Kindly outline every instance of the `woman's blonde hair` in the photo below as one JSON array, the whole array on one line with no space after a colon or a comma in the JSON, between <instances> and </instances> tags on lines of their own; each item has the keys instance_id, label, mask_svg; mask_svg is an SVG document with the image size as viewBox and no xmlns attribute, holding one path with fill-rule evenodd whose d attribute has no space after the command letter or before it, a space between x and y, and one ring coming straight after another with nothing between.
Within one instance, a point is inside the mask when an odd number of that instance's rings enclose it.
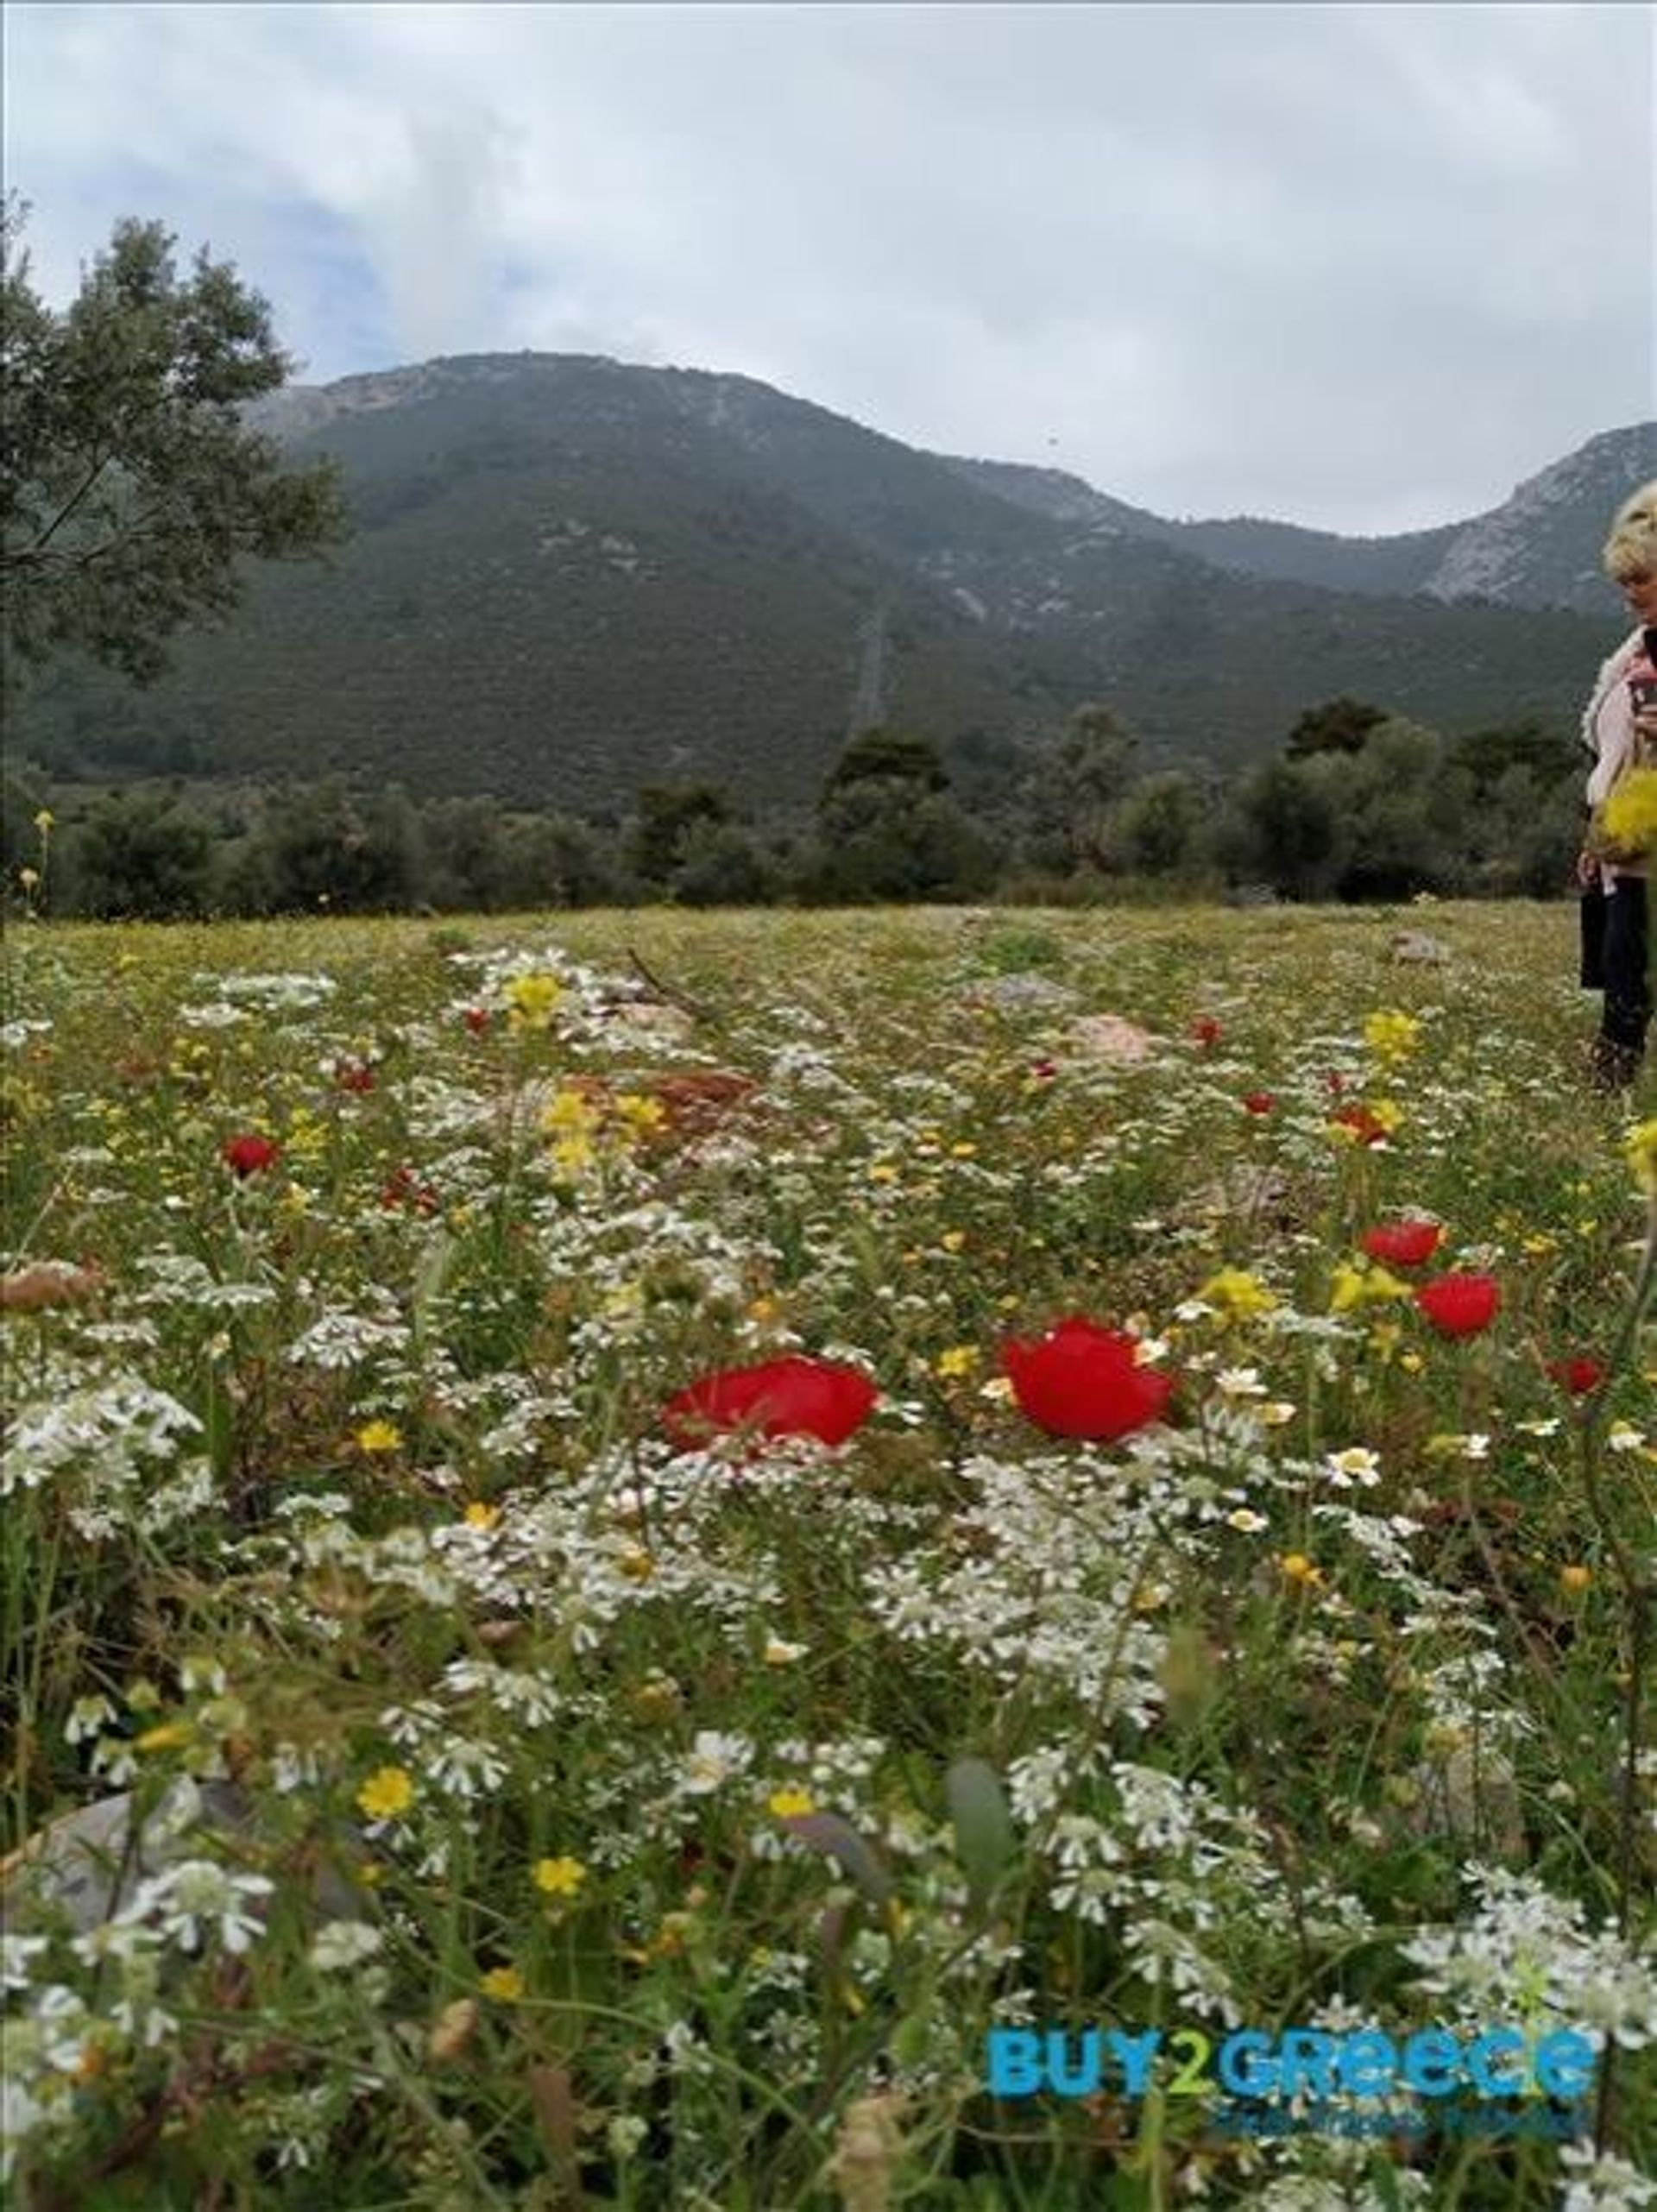
<instances>
[{"instance_id":1,"label":"woman's blonde hair","mask_svg":"<svg viewBox=\"0 0 1657 2212\"><path fill-rule=\"evenodd\" d=\"M1624 583L1637 576L1657 574L1657 480L1652 480L1637 488L1617 510L1601 557L1605 573L1616 582Z\"/></svg>"}]
</instances>

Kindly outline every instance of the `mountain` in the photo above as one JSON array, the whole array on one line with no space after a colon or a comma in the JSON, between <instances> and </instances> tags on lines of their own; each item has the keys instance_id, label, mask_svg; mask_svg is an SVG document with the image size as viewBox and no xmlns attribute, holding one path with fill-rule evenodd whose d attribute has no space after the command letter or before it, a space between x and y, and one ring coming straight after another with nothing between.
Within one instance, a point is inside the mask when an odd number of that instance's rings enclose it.
<instances>
[{"instance_id":1,"label":"mountain","mask_svg":"<svg viewBox=\"0 0 1657 2212\"><path fill-rule=\"evenodd\" d=\"M1608 520L1614 510L1638 485L1657 478L1657 424L1647 423L1603 434L1521 484L1503 506L1459 527L1423 587L1443 600L1476 596L1511 604L1566 606L1593 612L1603 603L1606 588L1598 561Z\"/></svg>"},{"instance_id":2,"label":"mountain","mask_svg":"<svg viewBox=\"0 0 1657 2212\"><path fill-rule=\"evenodd\" d=\"M1173 521L1114 499L1064 472L985 461L955 460L957 470L1024 506L1064 521L1092 520L1180 548L1229 570L1344 591L1389 595L1424 593L1446 601L1477 598L1509 606L1568 608L1602 617L1610 602L1598 559L1609 517L1631 490L1657 476L1657 423L1641 423L1601 434L1519 486L1502 505L1469 521L1383 537L1348 537L1255 517Z\"/></svg>"},{"instance_id":3,"label":"mountain","mask_svg":"<svg viewBox=\"0 0 1657 2212\"><path fill-rule=\"evenodd\" d=\"M1433 594L1463 534L1350 541L1273 524L1167 522L1057 473L924 453L750 379L695 370L640 369L593 356L518 355L454 358L273 395L252 418L306 458L331 453L342 465L356 531L327 569L266 568L230 623L183 640L173 674L148 693L72 664L54 667L13 715L12 744L60 774L313 775L338 767L428 793L469 791L591 811L625 809L641 781L695 777L726 782L745 803L789 807L809 802L852 728L885 718L935 736L961 760L997 755L1091 697L1112 701L1151 757L1232 762L1277 744L1307 703L1346 691L1452 731L1528 713L1568 722L1616 623L1615 597L1602 585L1596 611L1465 602ZM1550 563L1577 561L1585 530L1603 530L1605 469L1624 466L1620 432L1586 471L1561 462L1528 510ZM1465 526L1508 552L1476 572L1515 598L1545 573L1490 516Z\"/></svg>"}]
</instances>

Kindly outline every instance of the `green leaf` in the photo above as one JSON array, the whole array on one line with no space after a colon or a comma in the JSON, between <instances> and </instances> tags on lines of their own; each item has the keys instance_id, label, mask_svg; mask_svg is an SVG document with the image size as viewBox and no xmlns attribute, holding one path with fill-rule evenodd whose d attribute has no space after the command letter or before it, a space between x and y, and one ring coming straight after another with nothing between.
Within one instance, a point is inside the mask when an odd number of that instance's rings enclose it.
<instances>
[{"instance_id":1,"label":"green leaf","mask_svg":"<svg viewBox=\"0 0 1657 2212\"><path fill-rule=\"evenodd\" d=\"M953 1762L946 1779L946 1792L955 1832L957 1854L967 1875L971 1901L980 1912L986 1907L1017 1848L1017 1839L1002 1787L993 1770L983 1760L969 1756Z\"/></svg>"},{"instance_id":2,"label":"green leaf","mask_svg":"<svg viewBox=\"0 0 1657 2212\"><path fill-rule=\"evenodd\" d=\"M416 1264L412 1287L411 1303L414 1339L418 1345L425 1337L432 1302L442 1293L453 1270L457 1250L456 1240L447 1231L440 1230L427 1242Z\"/></svg>"},{"instance_id":3,"label":"green leaf","mask_svg":"<svg viewBox=\"0 0 1657 2212\"><path fill-rule=\"evenodd\" d=\"M821 1812L788 1817L783 1824L813 1847L833 1858L860 1891L875 1904L884 1906L894 1892L892 1877L868 1842L838 1815Z\"/></svg>"}]
</instances>

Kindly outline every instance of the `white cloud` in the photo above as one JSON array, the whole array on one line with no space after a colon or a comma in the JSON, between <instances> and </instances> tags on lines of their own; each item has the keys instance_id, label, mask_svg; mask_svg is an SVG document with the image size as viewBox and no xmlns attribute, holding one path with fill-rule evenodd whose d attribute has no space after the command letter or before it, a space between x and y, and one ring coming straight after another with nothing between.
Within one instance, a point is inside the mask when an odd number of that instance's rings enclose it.
<instances>
[{"instance_id":1,"label":"white cloud","mask_svg":"<svg viewBox=\"0 0 1657 2212\"><path fill-rule=\"evenodd\" d=\"M14 6L9 12L9 173L35 202L38 273L60 294L117 212L155 213L236 259L276 302L280 325L318 377L433 352L538 346L747 371L917 444L1066 464L1117 495L1171 512L1263 511L1350 529L1399 527L1473 512L1594 431L1651 411L1654 322L1649 150L1653 14L1629 7L333 6L324 8Z\"/></svg>"}]
</instances>

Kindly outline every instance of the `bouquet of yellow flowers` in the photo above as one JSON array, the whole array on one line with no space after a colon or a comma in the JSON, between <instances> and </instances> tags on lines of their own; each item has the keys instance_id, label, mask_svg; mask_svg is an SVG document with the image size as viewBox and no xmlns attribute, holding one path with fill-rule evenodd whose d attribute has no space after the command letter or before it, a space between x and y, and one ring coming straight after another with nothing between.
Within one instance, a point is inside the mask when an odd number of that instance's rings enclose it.
<instances>
[{"instance_id":1,"label":"bouquet of yellow flowers","mask_svg":"<svg viewBox=\"0 0 1657 2212\"><path fill-rule=\"evenodd\" d=\"M1657 847L1657 766L1635 767L1622 778L1609 796L1595 810L1588 831L1588 849L1597 857L1616 864L1628 865L1648 859Z\"/></svg>"}]
</instances>

